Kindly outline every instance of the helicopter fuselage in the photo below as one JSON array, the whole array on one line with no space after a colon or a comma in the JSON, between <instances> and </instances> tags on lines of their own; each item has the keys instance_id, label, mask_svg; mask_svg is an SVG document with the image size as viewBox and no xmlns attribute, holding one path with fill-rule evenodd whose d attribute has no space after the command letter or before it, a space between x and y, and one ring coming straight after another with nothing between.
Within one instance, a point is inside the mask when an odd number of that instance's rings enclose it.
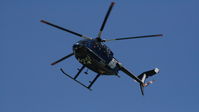
<instances>
[{"instance_id":1,"label":"helicopter fuselage","mask_svg":"<svg viewBox=\"0 0 199 112\"><path fill-rule=\"evenodd\" d=\"M85 39L80 41L79 41L73 45L73 51L77 60L82 64L93 71L99 73L99 74L108 75L117 75L119 69L118 65L118 61L113 57L113 52L104 44L95 40L96 39L88 40L90 39Z\"/></svg>"}]
</instances>

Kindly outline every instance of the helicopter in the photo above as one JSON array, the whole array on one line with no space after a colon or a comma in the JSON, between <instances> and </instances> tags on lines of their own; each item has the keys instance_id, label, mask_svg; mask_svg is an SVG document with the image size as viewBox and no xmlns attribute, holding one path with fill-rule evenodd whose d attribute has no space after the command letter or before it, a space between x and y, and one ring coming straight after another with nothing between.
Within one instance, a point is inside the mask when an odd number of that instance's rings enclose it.
<instances>
[{"instance_id":1,"label":"helicopter","mask_svg":"<svg viewBox=\"0 0 199 112\"><path fill-rule=\"evenodd\" d=\"M160 34L150 35L139 36L129 37L110 39L102 39L101 36L106 23L112 9L116 2L112 2L109 7L102 24L99 32L96 38L92 38L73 31L59 26L51 23L45 20L41 20L42 23L46 24L64 31L80 37L84 39L75 43L72 48L73 52L54 62L50 65L55 65L72 56L76 56L74 57L79 61L82 66L78 71L76 75L72 76L67 73L61 68L60 67L61 72L84 87L90 90L92 90L91 88L92 86L100 76L105 75L114 76L118 76L119 78L118 72L121 71L128 75L129 76L134 80L139 83L142 96L143 94L144 96L144 87L145 87L153 83L156 80L145 82L147 78L153 76L158 73L159 73L159 69L157 68L144 72L137 76L132 73L123 66L114 56L114 54L109 47L106 46L105 43L106 42L117 40L135 39L139 38L160 37L164 35ZM92 71L96 72L97 74L91 82L90 80L88 85L87 85L77 80L80 74L85 68L89 69ZM88 74L87 72L84 73Z\"/></svg>"}]
</instances>

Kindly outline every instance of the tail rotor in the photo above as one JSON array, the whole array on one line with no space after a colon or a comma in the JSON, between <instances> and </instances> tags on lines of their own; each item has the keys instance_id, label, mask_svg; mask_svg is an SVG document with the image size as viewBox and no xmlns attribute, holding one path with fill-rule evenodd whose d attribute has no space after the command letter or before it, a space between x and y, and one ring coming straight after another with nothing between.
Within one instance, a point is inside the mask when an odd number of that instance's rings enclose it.
<instances>
[{"instance_id":1,"label":"tail rotor","mask_svg":"<svg viewBox=\"0 0 199 112\"><path fill-rule=\"evenodd\" d=\"M159 70L160 69L156 68L155 69L144 72L137 77L143 82L141 83L140 84L140 89L143 96L144 94L144 87L146 87L151 84L155 82L155 80L152 80L145 83L145 81L148 77L153 76L158 73L159 73Z\"/></svg>"}]
</instances>

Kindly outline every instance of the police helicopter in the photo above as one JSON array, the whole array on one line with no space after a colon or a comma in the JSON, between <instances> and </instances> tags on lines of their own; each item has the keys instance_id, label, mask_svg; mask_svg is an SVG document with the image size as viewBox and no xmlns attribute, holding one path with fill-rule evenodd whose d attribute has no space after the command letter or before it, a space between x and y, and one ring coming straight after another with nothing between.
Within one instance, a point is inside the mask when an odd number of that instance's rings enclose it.
<instances>
[{"instance_id":1,"label":"police helicopter","mask_svg":"<svg viewBox=\"0 0 199 112\"><path fill-rule=\"evenodd\" d=\"M159 70L158 68L144 72L137 76L132 73L128 70L115 58L113 52L103 43L116 40L137 39L138 38L159 37L164 35L161 34L151 35L138 36L132 37L119 38L111 39L103 39L101 38L102 32L109 16L112 9L115 3L113 2L112 2L109 7L102 24L99 32L96 38L91 38L78 33L70 30L51 23L47 21L43 20L41 20L41 22L51 26L67 32L80 37L84 39L75 43L72 48L73 48L73 52L66 56L52 63L51 65L55 65L64 60L72 56L75 56L78 61L82 64L82 66L78 71L78 72L74 77L68 74L61 68L61 72L81 85L85 87L90 90L92 86L99 77L103 75L119 76L117 72L122 71L123 72L139 83L142 95L144 95L144 87L145 87L154 82L154 80L148 82L144 82L147 78L156 74L160 71ZM80 74L85 68L87 68L97 73L97 74L92 81L89 81L89 85L87 85L83 83L78 80L77 79Z\"/></svg>"}]
</instances>

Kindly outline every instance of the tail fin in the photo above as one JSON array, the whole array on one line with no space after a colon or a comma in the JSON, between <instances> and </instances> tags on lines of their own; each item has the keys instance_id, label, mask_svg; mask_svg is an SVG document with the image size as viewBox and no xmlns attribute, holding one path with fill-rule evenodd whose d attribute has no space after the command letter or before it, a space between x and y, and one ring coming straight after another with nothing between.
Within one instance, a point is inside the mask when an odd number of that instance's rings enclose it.
<instances>
[{"instance_id":1,"label":"tail fin","mask_svg":"<svg viewBox=\"0 0 199 112\"><path fill-rule=\"evenodd\" d=\"M144 87L145 87L153 83L154 82L156 81L154 80L150 81L146 83L145 82L145 81L147 78L156 74L159 73L159 69L157 68L155 68L155 69L144 72L137 77L142 81L142 84L140 84L140 87L142 95L144 95Z\"/></svg>"}]
</instances>

